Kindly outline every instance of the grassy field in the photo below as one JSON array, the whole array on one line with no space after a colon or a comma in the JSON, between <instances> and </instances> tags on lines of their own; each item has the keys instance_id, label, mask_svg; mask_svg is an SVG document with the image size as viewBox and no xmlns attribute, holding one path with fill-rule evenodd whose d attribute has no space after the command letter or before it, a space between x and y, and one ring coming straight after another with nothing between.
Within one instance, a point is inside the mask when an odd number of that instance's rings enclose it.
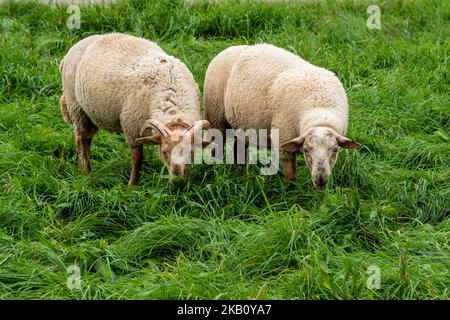
<instances>
[{"instance_id":1,"label":"grassy field","mask_svg":"<svg viewBox=\"0 0 450 320\"><path fill-rule=\"evenodd\" d=\"M70 30L65 26L69 15L64 8L32 3L7 3L0 6L0 298L5 299L305 299L450 299L450 174L449 131L450 1L380 1L382 30L369 30L366 26L368 2L356 1L293 3L232 2L186 4L182 1L120 2L112 7L81 7L81 29ZM240 176L232 165L193 165L189 182L182 187L172 188L154 148L146 148L147 159L140 187L126 187L130 169L130 155L122 136L102 131L94 140L92 154L94 172L87 177L78 170L72 130L63 120L59 108L61 86L58 63L73 44L88 35L113 31L125 32L157 41L167 51L185 62L202 88L205 71L212 57L230 45L268 42L297 53L313 63L334 71L342 81L348 93L350 108L349 136L364 146L358 151L341 151L328 190L313 190L302 156L298 157L298 181L287 184L281 175L259 176L255 166ZM81 288L72 290L67 287L69 265L80 267ZM368 288L369 268L379 268L381 280L380 288Z\"/></svg>"}]
</instances>

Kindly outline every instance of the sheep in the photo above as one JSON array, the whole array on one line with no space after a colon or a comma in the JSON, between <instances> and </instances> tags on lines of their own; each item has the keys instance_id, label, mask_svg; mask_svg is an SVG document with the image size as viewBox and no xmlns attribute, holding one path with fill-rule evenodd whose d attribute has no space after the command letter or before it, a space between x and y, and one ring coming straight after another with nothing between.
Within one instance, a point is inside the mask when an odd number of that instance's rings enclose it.
<instances>
[{"instance_id":1,"label":"sheep","mask_svg":"<svg viewBox=\"0 0 450 320\"><path fill-rule=\"evenodd\" d=\"M198 86L188 68L179 60L165 53L156 43L129 35L117 33L91 36L80 41L73 46L61 61L60 70L62 81L62 96L60 100L61 111L66 122L73 125L79 163L79 167L87 173L91 170L89 152L93 137L100 128L117 133L124 133L125 140L131 150L132 168L129 185L138 184L143 158L143 144L159 145L160 155L170 174L183 178L187 176L186 166L187 162L175 161L172 153L184 138L191 138L202 129L209 128L209 122L200 119L200 92ZM147 129L152 129L153 135L145 136Z\"/></svg>"},{"instance_id":2,"label":"sheep","mask_svg":"<svg viewBox=\"0 0 450 320\"><path fill-rule=\"evenodd\" d=\"M269 44L259 44L251 46L246 45L229 47L217 55L209 65L205 76L204 89L204 102L206 119L210 122L211 126L225 132L226 128L241 129L279 129L280 159L284 168L284 175L287 180L296 179L295 154L302 151L315 188L325 188L336 160L338 148L356 149L360 145L345 137L348 124L348 104L345 91L339 79L330 71L313 65L293 53Z\"/></svg>"}]
</instances>

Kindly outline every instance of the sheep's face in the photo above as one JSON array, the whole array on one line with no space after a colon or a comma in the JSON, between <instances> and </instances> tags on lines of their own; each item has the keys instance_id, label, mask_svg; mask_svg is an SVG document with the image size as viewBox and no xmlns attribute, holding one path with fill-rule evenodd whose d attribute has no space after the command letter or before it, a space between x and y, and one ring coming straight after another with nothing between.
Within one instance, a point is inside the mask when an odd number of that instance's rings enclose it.
<instances>
[{"instance_id":1,"label":"sheep's face","mask_svg":"<svg viewBox=\"0 0 450 320\"><path fill-rule=\"evenodd\" d=\"M187 176L187 165L191 163L193 149L190 144L190 139L186 139L184 132L186 130L174 130L168 137L163 137L160 147L160 156L168 170L170 176L177 176L185 180Z\"/></svg>"},{"instance_id":2,"label":"sheep's face","mask_svg":"<svg viewBox=\"0 0 450 320\"><path fill-rule=\"evenodd\" d=\"M147 120L144 125L141 131L141 137L135 141L139 144L154 144L159 145L160 156L168 170L170 175L179 177L184 181L187 177L187 166L193 162L194 149L194 136L202 130L210 127L209 121L203 120L197 121L194 125L190 126L182 121L178 120L164 125L156 120ZM156 133L151 136L144 136L146 129L153 129ZM204 142L200 145L205 146L210 142ZM172 180L174 183L176 180Z\"/></svg>"},{"instance_id":3,"label":"sheep's face","mask_svg":"<svg viewBox=\"0 0 450 320\"><path fill-rule=\"evenodd\" d=\"M312 178L314 187L324 189L336 162L338 150L338 143L333 133L329 129L319 128L314 128L311 133L306 136L303 144L302 151L308 168Z\"/></svg>"},{"instance_id":4,"label":"sheep's face","mask_svg":"<svg viewBox=\"0 0 450 320\"><path fill-rule=\"evenodd\" d=\"M303 135L286 143L281 146L282 149L293 152L302 151L315 188L325 189L325 188L330 177L337 158L339 147L350 149L354 149L359 147L358 144L339 134L333 129L326 127L316 127L309 130Z\"/></svg>"}]
</instances>

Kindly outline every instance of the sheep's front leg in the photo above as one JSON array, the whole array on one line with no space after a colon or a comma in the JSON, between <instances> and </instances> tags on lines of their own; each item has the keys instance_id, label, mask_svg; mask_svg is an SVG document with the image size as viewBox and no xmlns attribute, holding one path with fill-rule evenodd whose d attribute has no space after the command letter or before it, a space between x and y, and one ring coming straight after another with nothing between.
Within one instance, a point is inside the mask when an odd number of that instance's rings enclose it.
<instances>
[{"instance_id":1,"label":"sheep's front leg","mask_svg":"<svg viewBox=\"0 0 450 320\"><path fill-rule=\"evenodd\" d=\"M237 166L237 170L238 174L242 174L245 173L248 167L248 145L245 144L245 142L240 141L236 138L233 145L234 151L233 156L234 154L234 162ZM244 147L242 149L238 147L239 144Z\"/></svg>"},{"instance_id":2,"label":"sheep's front leg","mask_svg":"<svg viewBox=\"0 0 450 320\"><path fill-rule=\"evenodd\" d=\"M140 145L135 147L131 147L132 168L130 179L128 184L131 185L137 185L139 181L141 166L142 168L143 158L143 147L144 146Z\"/></svg>"},{"instance_id":3,"label":"sheep's front leg","mask_svg":"<svg viewBox=\"0 0 450 320\"><path fill-rule=\"evenodd\" d=\"M295 180L296 178L296 168L295 155L294 157L287 159L282 159L283 166L284 170L284 175L286 180Z\"/></svg>"},{"instance_id":4,"label":"sheep's front leg","mask_svg":"<svg viewBox=\"0 0 450 320\"><path fill-rule=\"evenodd\" d=\"M90 158L90 147L92 143L93 135L88 133L83 129L77 128L75 131L75 137L78 157L78 161L80 169L86 173L88 173L91 171Z\"/></svg>"}]
</instances>

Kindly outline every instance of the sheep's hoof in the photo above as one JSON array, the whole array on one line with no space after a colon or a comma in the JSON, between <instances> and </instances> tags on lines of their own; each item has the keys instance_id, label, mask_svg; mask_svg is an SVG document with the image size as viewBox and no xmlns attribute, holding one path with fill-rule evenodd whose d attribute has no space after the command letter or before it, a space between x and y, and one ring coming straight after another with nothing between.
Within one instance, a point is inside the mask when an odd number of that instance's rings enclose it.
<instances>
[{"instance_id":1,"label":"sheep's hoof","mask_svg":"<svg viewBox=\"0 0 450 320\"><path fill-rule=\"evenodd\" d=\"M138 179L133 178L129 178L131 179L128 181L128 186L134 186L138 185Z\"/></svg>"},{"instance_id":2,"label":"sheep's hoof","mask_svg":"<svg viewBox=\"0 0 450 320\"><path fill-rule=\"evenodd\" d=\"M296 180L296 175L294 174L288 174L290 175L285 175L285 180L289 182L292 182Z\"/></svg>"},{"instance_id":3,"label":"sheep's hoof","mask_svg":"<svg viewBox=\"0 0 450 320\"><path fill-rule=\"evenodd\" d=\"M90 165L81 164L80 163L79 168L84 174L89 175L91 173L91 169Z\"/></svg>"}]
</instances>

